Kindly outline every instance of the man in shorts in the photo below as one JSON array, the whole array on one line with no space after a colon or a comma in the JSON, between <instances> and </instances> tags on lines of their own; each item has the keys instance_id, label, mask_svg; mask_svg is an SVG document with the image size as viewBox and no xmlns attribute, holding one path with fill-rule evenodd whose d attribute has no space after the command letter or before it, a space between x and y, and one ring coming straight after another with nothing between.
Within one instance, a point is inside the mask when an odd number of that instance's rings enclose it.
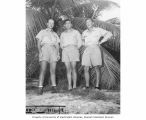
<instances>
[{"instance_id":1,"label":"man in shorts","mask_svg":"<svg viewBox=\"0 0 146 120\"><path fill-rule=\"evenodd\" d=\"M101 78L100 68L102 64L102 57L100 48L100 44L102 44L102 43L107 41L112 35L112 33L103 29L98 27L94 27L93 24L94 24L92 19L87 19L86 22L87 29L82 33L82 39L84 40L84 44L86 48L82 56L82 64L84 67L84 72L86 84L87 85L83 88L88 89L89 87L89 68L91 67L95 67L96 75L97 76L96 80L95 89L99 90L100 89L99 86L100 76ZM101 40L100 42L100 38L104 38Z\"/></svg>"},{"instance_id":2,"label":"man in shorts","mask_svg":"<svg viewBox=\"0 0 146 120\"><path fill-rule=\"evenodd\" d=\"M78 50L81 46L82 45L81 34L76 30L72 28L72 24L70 20L69 19L65 20L64 25L64 26L66 30L61 34L60 39L60 45L62 49L62 62L64 62L66 67L67 73L68 86L68 90L72 90L72 88L76 88L77 75L76 70L76 62L79 61L79 50ZM72 77L73 79L73 87L72 84Z\"/></svg>"},{"instance_id":3,"label":"man in shorts","mask_svg":"<svg viewBox=\"0 0 146 120\"><path fill-rule=\"evenodd\" d=\"M51 92L56 92L56 74L55 76L56 62L60 59L59 56L59 44L57 44L61 41L60 40L57 34L52 30L54 26L54 21L53 19L49 19L47 24L47 28L42 30L38 33L36 37L38 41L38 46L39 56L40 66L41 66L39 78L38 93L39 95L43 94L43 86L45 74L46 72L47 64L50 63L50 73L51 77L52 89L53 91Z\"/></svg>"}]
</instances>

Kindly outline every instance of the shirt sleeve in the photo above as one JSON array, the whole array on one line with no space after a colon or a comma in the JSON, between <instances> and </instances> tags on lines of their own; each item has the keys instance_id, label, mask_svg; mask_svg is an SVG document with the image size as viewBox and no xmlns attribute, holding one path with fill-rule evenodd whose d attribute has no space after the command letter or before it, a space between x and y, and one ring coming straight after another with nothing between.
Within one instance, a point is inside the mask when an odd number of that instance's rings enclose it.
<instances>
[{"instance_id":1,"label":"shirt sleeve","mask_svg":"<svg viewBox=\"0 0 146 120\"><path fill-rule=\"evenodd\" d=\"M41 30L36 36L37 39L41 40L42 39L42 35L43 31Z\"/></svg>"},{"instance_id":2,"label":"shirt sleeve","mask_svg":"<svg viewBox=\"0 0 146 120\"><path fill-rule=\"evenodd\" d=\"M100 32L101 36L104 36L108 34L112 34L112 33L104 29L100 29Z\"/></svg>"},{"instance_id":3,"label":"shirt sleeve","mask_svg":"<svg viewBox=\"0 0 146 120\"><path fill-rule=\"evenodd\" d=\"M107 41L108 40L110 40L108 39L112 37L112 33L103 29L102 28L100 32L101 36L103 36L103 38L100 43L101 44Z\"/></svg>"}]
</instances>

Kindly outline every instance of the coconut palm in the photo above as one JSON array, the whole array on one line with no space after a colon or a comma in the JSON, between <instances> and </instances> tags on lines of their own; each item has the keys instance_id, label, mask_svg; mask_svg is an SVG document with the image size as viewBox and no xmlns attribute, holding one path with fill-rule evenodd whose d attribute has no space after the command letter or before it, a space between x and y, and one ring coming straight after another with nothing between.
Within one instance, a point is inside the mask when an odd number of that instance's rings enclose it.
<instances>
[{"instance_id":1,"label":"coconut palm","mask_svg":"<svg viewBox=\"0 0 146 120\"><path fill-rule=\"evenodd\" d=\"M113 37L107 42L100 46L103 52L103 57L104 65L102 68L102 77L101 86L107 89L113 88L115 87L119 87L120 79L120 66L116 59L106 50L108 49L112 50L119 53L120 49L120 28L110 23L101 21L98 20L98 15L100 15L100 11L108 7L112 4L114 4L118 6L116 3L104 0L26 0L26 53L27 57L26 76L27 78L32 76L38 69L39 68L38 59L38 55L35 36L42 29L46 27L46 23L48 18L53 18L56 22L55 30L59 35L63 30L62 25L62 21L67 18L71 18L74 28L80 30L78 31L82 32L86 29L85 24L85 19L88 18L94 18L95 24L95 25L105 29L112 32L113 33ZM92 82L94 85L95 77L95 71L93 68L91 71L91 76ZM81 75L83 68L79 62L78 69L78 71ZM85 48L83 46L80 50L81 56Z\"/></svg>"}]
</instances>

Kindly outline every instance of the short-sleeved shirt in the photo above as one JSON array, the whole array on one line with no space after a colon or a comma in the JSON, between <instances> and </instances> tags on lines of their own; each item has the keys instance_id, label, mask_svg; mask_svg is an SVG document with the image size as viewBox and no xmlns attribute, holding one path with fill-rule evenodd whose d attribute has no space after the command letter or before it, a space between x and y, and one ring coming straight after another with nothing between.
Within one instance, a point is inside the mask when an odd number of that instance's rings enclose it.
<instances>
[{"instance_id":1,"label":"short-sleeved shirt","mask_svg":"<svg viewBox=\"0 0 146 120\"><path fill-rule=\"evenodd\" d=\"M60 40L57 34L54 32L47 29L43 29L45 30L41 30L36 36L36 38L40 40L41 44L45 44L46 43L51 45L55 45L59 43L60 41Z\"/></svg>"},{"instance_id":2,"label":"short-sleeved shirt","mask_svg":"<svg viewBox=\"0 0 146 120\"><path fill-rule=\"evenodd\" d=\"M62 33L60 37L60 41L61 47L64 47L70 45L74 45L78 46L78 49L82 44L81 34L79 33L80 32L74 29L70 30L72 31L66 32L66 31Z\"/></svg>"},{"instance_id":3,"label":"short-sleeved shirt","mask_svg":"<svg viewBox=\"0 0 146 120\"><path fill-rule=\"evenodd\" d=\"M82 37L85 41L85 46L94 45L99 43L99 41L100 37L104 36L106 34L110 34L112 33L101 28L96 27L98 28L94 27L92 31L86 30L83 32Z\"/></svg>"}]
</instances>

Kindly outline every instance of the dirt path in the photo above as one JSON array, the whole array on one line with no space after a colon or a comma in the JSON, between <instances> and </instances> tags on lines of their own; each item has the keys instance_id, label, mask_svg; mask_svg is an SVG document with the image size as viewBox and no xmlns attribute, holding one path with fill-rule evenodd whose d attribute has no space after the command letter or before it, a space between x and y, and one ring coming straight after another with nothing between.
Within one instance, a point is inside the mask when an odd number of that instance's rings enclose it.
<instances>
[{"instance_id":1,"label":"dirt path","mask_svg":"<svg viewBox=\"0 0 146 120\"><path fill-rule=\"evenodd\" d=\"M89 92L84 91L80 89L77 89L77 90L70 92L52 93L49 91L45 92L44 94L40 96L36 95L36 91L34 90L27 90L26 93L26 104L27 106L36 105L61 105L66 106L65 109L66 113L77 114L119 114L120 112L120 104L119 106L120 97L119 92L101 91L96 91L91 89Z\"/></svg>"}]
</instances>

